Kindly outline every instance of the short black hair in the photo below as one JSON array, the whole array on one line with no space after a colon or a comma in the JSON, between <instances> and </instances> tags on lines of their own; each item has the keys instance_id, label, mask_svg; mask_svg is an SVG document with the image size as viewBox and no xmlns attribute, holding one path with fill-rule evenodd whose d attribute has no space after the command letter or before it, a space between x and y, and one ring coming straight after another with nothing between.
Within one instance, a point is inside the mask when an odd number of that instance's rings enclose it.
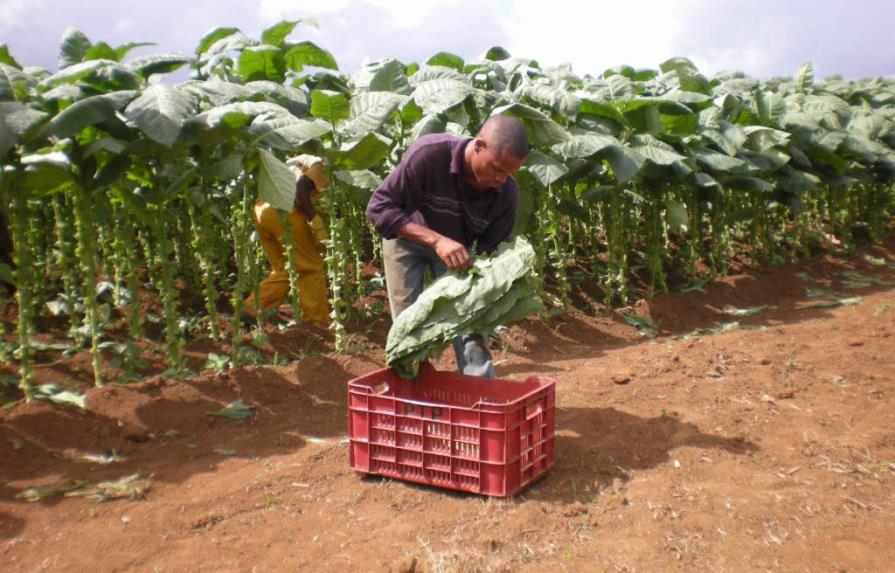
<instances>
[{"instance_id":1,"label":"short black hair","mask_svg":"<svg viewBox=\"0 0 895 573\"><path fill-rule=\"evenodd\" d=\"M504 151L518 159L525 159L529 152L529 143L525 129L521 121L514 117L506 115L496 115L488 118L482 126L478 136L483 139L498 153Z\"/></svg>"}]
</instances>

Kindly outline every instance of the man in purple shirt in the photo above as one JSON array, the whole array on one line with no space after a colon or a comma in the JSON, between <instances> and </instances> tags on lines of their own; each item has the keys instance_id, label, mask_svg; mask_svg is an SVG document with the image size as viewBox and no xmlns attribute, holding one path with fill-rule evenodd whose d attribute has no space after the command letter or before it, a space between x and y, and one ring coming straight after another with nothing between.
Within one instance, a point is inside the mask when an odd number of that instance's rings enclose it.
<instances>
[{"instance_id":1,"label":"man in purple shirt","mask_svg":"<svg viewBox=\"0 0 895 573\"><path fill-rule=\"evenodd\" d=\"M367 216L383 237L383 254L386 282L393 320L422 293L424 273L428 267L435 278L448 271L465 272L471 264L470 250L488 254L510 236L515 220L517 186L511 175L521 167L528 154L528 142L524 128L518 120L509 116L496 115L488 119L474 139L461 139L449 134L432 134L420 137L406 151L401 161L374 194L367 207ZM453 345L460 371L469 375L494 377L494 370L485 335L472 333L456 338Z\"/></svg>"}]
</instances>

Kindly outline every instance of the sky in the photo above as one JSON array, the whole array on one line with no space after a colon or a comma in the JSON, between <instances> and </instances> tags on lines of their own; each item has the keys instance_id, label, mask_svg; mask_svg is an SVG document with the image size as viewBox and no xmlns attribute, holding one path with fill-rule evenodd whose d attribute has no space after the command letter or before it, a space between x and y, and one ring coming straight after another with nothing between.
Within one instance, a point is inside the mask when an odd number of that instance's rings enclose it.
<instances>
[{"instance_id":1,"label":"sky","mask_svg":"<svg viewBox=\"0 0 895 573\"><path fill-rule=\"evenodd\" d=\"M0 0L0 39L22 65L57 69L58 43L66 27L77 27L94 42L104 41L114 46L133 41L151 41L157 45L133 51L132 56L175 51L192 54L202 35L219 26L235 26L251 37L259 38L262 30L280 20L313 19L317 26L300 24L289 39L295 42L310 40L333 53L344 73L354 73L366 59L394 58L406 63L421 62L441 50L456 54L468 61L478 59L492 46L502 46L514 56L537 60L542 67L571 63L574 73L598 75L608 68L624 64L640 68L657 68L661 62L676 56L688 57L708 77L722 70L740 70L753 77L793 76L803 63L811 61L818 79L837 74L849 79L873 76L895 77L895 58L890 47L895 24L895 3L870 0L624 0L319 0Z\"/></svg>"}]
</instances>

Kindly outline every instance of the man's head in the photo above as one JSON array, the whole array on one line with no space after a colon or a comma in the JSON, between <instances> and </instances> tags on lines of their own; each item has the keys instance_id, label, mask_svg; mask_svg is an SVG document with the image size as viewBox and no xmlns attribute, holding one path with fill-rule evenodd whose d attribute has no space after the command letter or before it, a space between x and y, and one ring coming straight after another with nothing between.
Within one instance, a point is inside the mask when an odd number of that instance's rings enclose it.
<instances>
[{"instance_id":1,"label":"man's head","mask_svg":"<svg viewBox=\"0 0 895 573\"><path fill-rule=\"evenodd\" d=\"M468 144L465 155L466 163L474 185L481 190L500 186L508 177L522 166L528 154L529 146L525 129L519 120L510 116L498 115L489 118L484 124L476 137Z\"/></svg>"}]
</instances>

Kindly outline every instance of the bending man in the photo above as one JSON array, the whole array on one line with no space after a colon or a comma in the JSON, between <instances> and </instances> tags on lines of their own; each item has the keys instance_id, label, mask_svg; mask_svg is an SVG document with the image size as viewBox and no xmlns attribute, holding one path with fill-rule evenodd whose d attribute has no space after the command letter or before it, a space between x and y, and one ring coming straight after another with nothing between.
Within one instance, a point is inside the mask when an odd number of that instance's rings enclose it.
<instances>
[{"instance_id":1,"label":"bending man","mask_svg":"<svg viewBox=\"0 0 895 573\"><path fill-rule=\"evenodd\" d=\"M475 138L462 139L449 134L433 134L422 136L408 148L399 164L373 195L367 207L367 216L383 237L383 254L386 282L393 320L419 296L423 288L424 271L428 268L436 278L448 270L464 273L471 265L470 252L474 245L478 253L490 253L503 241L509 238L514 225L518 187L511 175L522 166L528 154L528 141L522 124L513 117L497 115L489 118ZM466 375L494 377L494 368L485 334L470 333L455 339L453 345L459 370Z\"/></svg>"}]
</instances>

